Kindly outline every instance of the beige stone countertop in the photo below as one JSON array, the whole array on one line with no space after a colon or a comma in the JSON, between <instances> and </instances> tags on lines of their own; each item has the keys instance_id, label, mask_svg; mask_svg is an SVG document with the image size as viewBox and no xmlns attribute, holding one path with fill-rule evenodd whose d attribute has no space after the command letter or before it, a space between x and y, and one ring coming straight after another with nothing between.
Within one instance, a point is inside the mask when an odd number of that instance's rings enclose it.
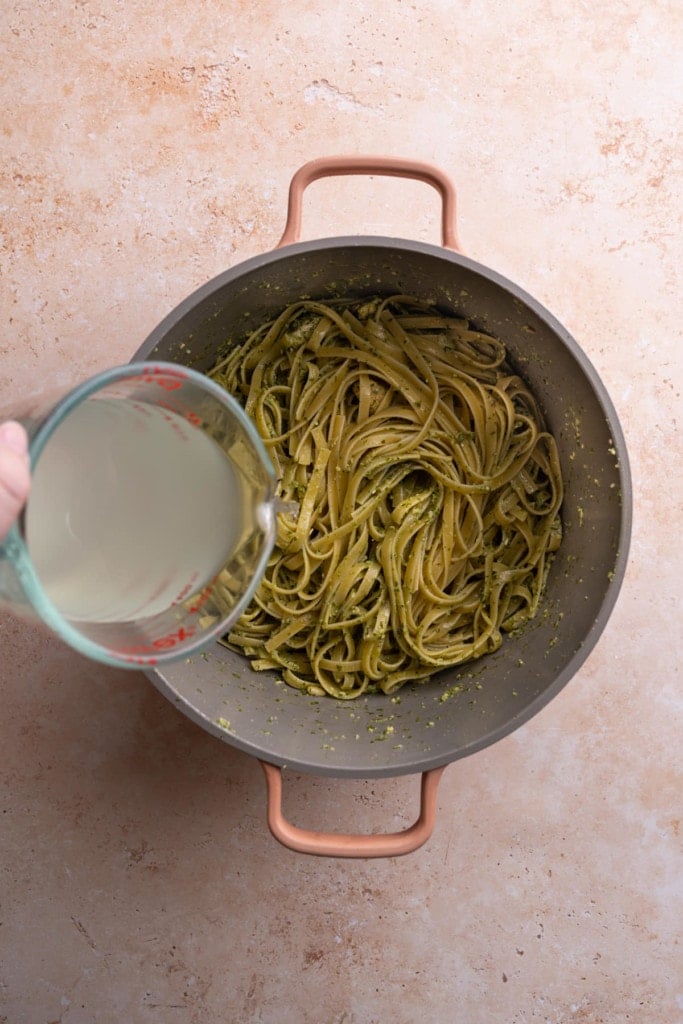
<instances>
[{"instance_id":1,"label":"beige stone countertop","mask_svg":"<svg viewBox=\"0 0 683 1024\"><path fill-rule=\"evenodd\" d=\"M521 285L557 316L590 357L618 409L630 452L636 501L630 562L618 604L599 643L576 676L539 715L500 742L449 767L441 785L435 834L419 853L386 861L336 861L293 854L272 840L265 822L263 777L256 761L202 731L159 695L145 677L86 662L43 631L3 615L0 625L0 1021L6 1024L414 1024L681 1024L683 1020L683 787L681 783L681 394L681 124L683 9L677 0L514 0L378 0L226 3L215 0L6 0L0 15L3 45L0 221L1 409L129 359L164 314L212 276L274 246L283 227L288 182L298 166L319 155L375 152L432 161L451 175L458 188L460 237L466 253ZM437 242L439 205L424 185L345 178L316 185L304 212L306 237L371 233ZM353 781L290 775L286 794L289 816L312 825L370 830L405 826L415 813L417 779Z\"/></svg>"}]
</instances>

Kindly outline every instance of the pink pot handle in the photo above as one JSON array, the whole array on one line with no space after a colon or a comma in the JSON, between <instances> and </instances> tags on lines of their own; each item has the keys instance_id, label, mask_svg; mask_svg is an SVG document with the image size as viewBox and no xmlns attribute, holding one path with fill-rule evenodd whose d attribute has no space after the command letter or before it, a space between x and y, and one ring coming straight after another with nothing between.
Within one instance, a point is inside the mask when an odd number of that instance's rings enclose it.
<instances>
[{"instance_id":1,"label":"pink pot handle","mask_svg":"<svg viewBox=\"0 0 683 1024\"><path fill-rule=\"evenodd\" d=\"M420 812L416 822L404 831L388 834L361 835L319 832L300 828L290 823L284 818L282 810L282 772L280 768L269 763L260 761L265 775L267 787L267 820L270 831L281 844L294 851L313 855L344 858L369 858L392 857L407 854L416 850L428 840L434 828L437 790L445 765L422 773Z\"/></svg>"},{"instance_id":2,"label":"pink pot handle","mask_svg":"<svg viewBox=\"0 0 683 1024\"><path fill-rule=\"evenodd\" d=\"M431 185L439 192L442 204L441 226L442 232L442 244L445 248L460 251L456 230L456 193L452 182L440 169L427 163L391 157L371 156L336 156L317 159L303 165L294 175L290 183L286 226L277 248L297 242L300 238L302 203L304 191L312 182L323 177L349 175L378 175L416 179Z\"/></svg>"}]
</instances>

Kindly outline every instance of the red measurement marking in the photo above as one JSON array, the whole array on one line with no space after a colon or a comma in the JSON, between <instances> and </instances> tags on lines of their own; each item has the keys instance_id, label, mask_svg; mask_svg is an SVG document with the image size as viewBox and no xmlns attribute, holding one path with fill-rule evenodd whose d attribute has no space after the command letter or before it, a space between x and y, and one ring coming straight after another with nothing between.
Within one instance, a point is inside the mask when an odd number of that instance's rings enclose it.
<instances>
[{"instance_id":1,"label":"red measurement marking","mask_svg":"<svg viewBox=\"0 0 683 1024\"><path fill-rule=\"evenodd\" d=\"M195 633L194 627L187 628L181 627L175 632L153 641L152 647L156 649L165 649L174 647L179 643L192 638Z\"/></svg>"},{"instance_id":2,"label":"red measurement marking","mask_svg":"<svg viewBox=\"0 0 683 1024\"><path fill-rule=\"evenodd\" d=\"M127 378L126 381L131 382L140 380L144 383L156 384L167 391L173 391L182 387L182 382L188 379L187 374L181 371L171 371L153 366L145 368L141 373L133 375Z\"/></svg>"},{"instance_id":3,"label":"red measurement marking","mask_svg":"<svg viewBox=\"0 0 683 1024\"><path fill-rule=\"evenodd\" d=\"M172 604L177 604L181 602L185 598L186 598L191 591L193 587L188 583L178 595Z\"/></svg>"},{"instance_id":4,"label":"red measurement marking","mask_svg":"<svg viewBox=\"0 0 683 1024\"><path fill-rule=\"evenodd\" d=\"M144 370L142 372L147 375L151 374L154 375L175 376L186 380L189 375L181 369L176 369L175 367L171 370L159 366L154 364L145 364Z\"/></svg>"},{"instance_id":5,"label":"red measurement marking","mask_svg":"<svg viewBox=\"0 0 683 1024\"><path fill-rule=\"evenodd\" d=\"M180 603L184 599L192 592L198 573L195 572L191 581L183 587L183 588L173 601L173 605Z\"/></svg>"},{"instance_id":6,"label":"red measurement marking","mask_svg":"<svg viewBox=\"0 0 683 1024\"><path fill-rule=\"evenodd\" d=\"M161 407L182 416L189 422L195 426L201 426L203 421L202 421L201 417L186 407L181 405L174 405L159 398L156 403L156 404Z\"/></svg>"},{"instance_id":7,"label":"red measurement marking","mask_svg":"<svg viewBox=\"0 0 683 1024\"><path fill-rule=\"evenodd\" d=\"M184 442L188 441L188 433L184 431L184 429L179 422L179 417L170 415L166 412L162 412L162 415L165 421L169 423L173 431L178 437L178 438Z\"/></svg>"},{"instance_id":8,"label":"red measurement marking","mask_svg":"<svg viewBox=\"0 0 683 1024\"><path fill-rule=\"evenodd\" d=\"M150 644L142 644L123 647L109 648L113 653L123 657L132 662L138 662L136 655L143 655L148 652L153 653L158 650L171 648L184 641L192 638L195 633L194 627L185 628L181 627L175 631L155 640ZM144 658L139 663L150 663L148 658Z\"/></svg>"},{"instance_id":9,"label":"red measurement marking","mask_svg":"<svg viewBox=\"0 0 683 1024\"><path fill-rule=\"evenodd\" d=\"M209 599L212 593L213 585L217 577L216 576L199 595L196 601L187 609L191 613L196 613L204 606Z\"/></svg>"}]
</instances>

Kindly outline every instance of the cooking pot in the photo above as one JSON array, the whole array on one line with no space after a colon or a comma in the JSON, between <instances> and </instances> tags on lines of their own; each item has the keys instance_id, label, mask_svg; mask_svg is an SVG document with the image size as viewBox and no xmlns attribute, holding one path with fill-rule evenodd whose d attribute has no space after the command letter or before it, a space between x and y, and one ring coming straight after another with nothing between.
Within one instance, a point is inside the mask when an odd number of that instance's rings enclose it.
<instances>
[{"instance_id":1,"label":"cooking pot","mask_svg":"<svg viewBox=\"0 0 683 1024\"><path fill-rule=\"evenodd\" d=\"M224 272L190 295L153 331L134 357L170 361L208 370L228 340L237 341L287 305L303 298L360 297L401 293L435 301L444 312L467 317L476 327L505 341L511 361L533 390L557 442L564 480L563 541L550 570L545 597L538 616L518 639L507 638L498 651L472 663L443 671L426 682L404 687L394 699L378 693L350 701L313 697L284 685L273 672L254 672L245 658L217 643L205 654L148 672L153 684L186 715L217 737L260 759L267 778L269 827L279 841L298 851L335 856L375 857L408 853L426 841L434 824L438 780L444 767L501 739L540 711L577 672L605 628L623 579L630 537L631 486L624 438L610 398L585 353L548 311L518 286L459 252L455 224L455 193L449 178L431 165L389 158L326 158L304 165L291 180L286 228L278 247ZM441 196L443 246L376 236L353 236L298 242L303 192L315 178L344 174L374 174L416 178L436 188ZM328 835L301 829L283 819L281 807L282 767L286 767L316 774L368 778L422 772L420 815L410 829L389 835Z\"/></svg>"}]
</instances>

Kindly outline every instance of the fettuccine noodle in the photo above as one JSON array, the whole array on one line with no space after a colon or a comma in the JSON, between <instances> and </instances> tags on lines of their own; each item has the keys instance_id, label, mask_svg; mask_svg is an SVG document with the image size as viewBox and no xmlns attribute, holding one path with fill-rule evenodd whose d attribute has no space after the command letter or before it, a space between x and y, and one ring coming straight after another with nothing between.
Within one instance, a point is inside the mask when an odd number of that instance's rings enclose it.
<instances>
[{"instance_id":1,"label":"fettuccine noodle","mask_svg":"<svg viewBox=\"0 0 683 1024\"><path fill-rule=\"evenodd\" d=\"M498 649L504 631L515 630L537 613L551 554L560 545L562 482L556 445L527 386L507 363L504 343L429 305L403 295L391 298L327 303L301 300L251 334L211 371L211 375L243 404L265 442L279 478L279 498L297 504L298 514L280 514L277 544L253 603L229 633L228 644L249 656L255 669L278 669L287 683L312 693L346 699L379 690L390 695L404 684Z\"/></svg>"}]
</instances>

